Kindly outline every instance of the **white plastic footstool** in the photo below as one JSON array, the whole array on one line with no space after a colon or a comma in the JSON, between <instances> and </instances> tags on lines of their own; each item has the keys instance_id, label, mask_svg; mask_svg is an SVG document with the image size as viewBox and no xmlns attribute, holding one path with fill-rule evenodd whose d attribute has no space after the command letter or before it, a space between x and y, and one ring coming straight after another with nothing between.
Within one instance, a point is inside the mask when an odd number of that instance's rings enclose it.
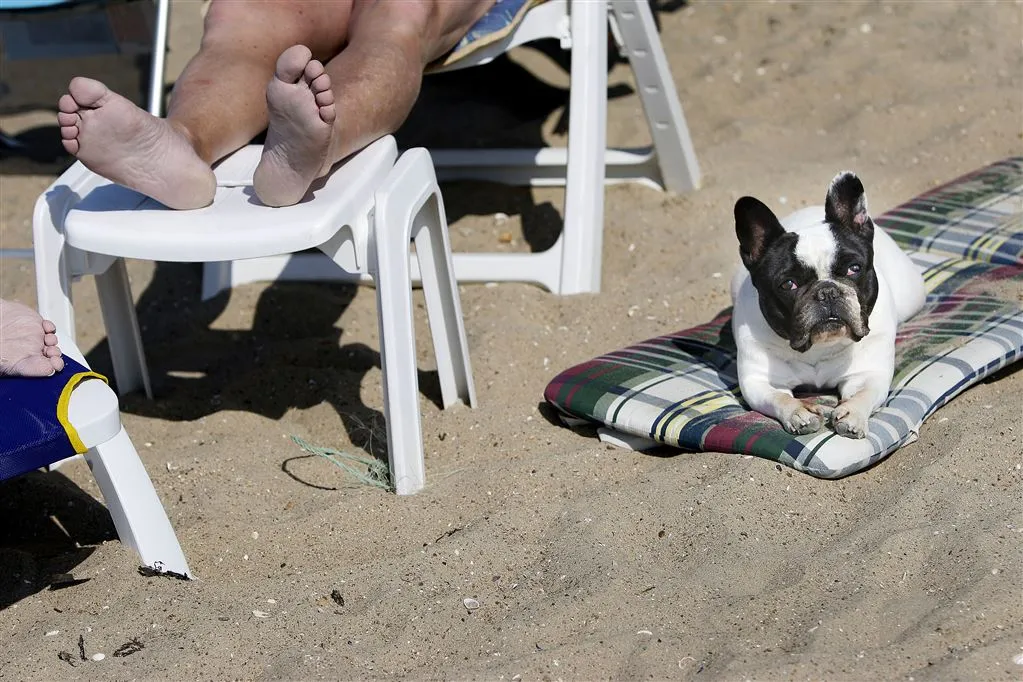
<instances>
[{"instance_id":1,"label":"white plastic footstool","mask_svg":"<svg viewBox=\"0 0 1023 682\"><path fill-rule=\"evenodd\" d=\"M459 400L475 406L475 393L442 200L429 152L413 148L399 158L394 140L390 135L375 142L334 169L328 177L318 182L300 204L283 208L265 208L254 195L250 182L262 148L253 144L238 151L215 168L219 186L212 206L194 211L171 211L154 201L106 181L75 163L38 200L34 216L34 245L40 312L73 339L74 318L69 281L78 275L95 274L118 387L122 393L140 387L152 393L123 258L186 262L234 261L295 253L315 247L328 255L348 279L370 278L376 283L391 481L399 495L420 491L425 481L418 395L409 254L411 241L415 241L439 374L444 408Z\"/></svg>"}]
</instances>

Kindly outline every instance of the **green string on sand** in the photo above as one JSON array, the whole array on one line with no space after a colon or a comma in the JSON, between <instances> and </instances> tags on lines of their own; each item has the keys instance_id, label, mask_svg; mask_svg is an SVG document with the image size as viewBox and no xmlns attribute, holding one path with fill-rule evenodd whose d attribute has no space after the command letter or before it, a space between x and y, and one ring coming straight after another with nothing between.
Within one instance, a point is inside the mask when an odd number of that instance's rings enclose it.
<instances>
[{"instance_id":1,"label":"green string on sand","mask_svg":"<svg viewBox=\"0 0 1023 682\"><path fill-rule=\"evenodd\" d=\"M307 452L324 458L332 463L363 484L388 490L392 489L388 468L386 464L374 458L360 456L330 448L326 448L312 445L297 436L291 436L292 440L301 448ZM366 467L365 472L354 465L362 465Z\"/></svg>"}]
</instances>

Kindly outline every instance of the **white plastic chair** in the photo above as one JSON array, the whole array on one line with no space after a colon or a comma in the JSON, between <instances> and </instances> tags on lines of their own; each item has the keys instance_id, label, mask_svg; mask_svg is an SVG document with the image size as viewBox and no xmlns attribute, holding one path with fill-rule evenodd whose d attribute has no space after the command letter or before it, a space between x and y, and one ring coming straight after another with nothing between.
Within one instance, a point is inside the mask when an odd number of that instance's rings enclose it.
<instances>
[{"instance_id":1,"label":"white plastic chair","mask_svg":"<svg viewBox=\"0 0 1023 682\"><path fill-rule=\"evenodd\" d=\"M371 279L376 283L384 389L384 405L392 482L398 494L415 493L425 485L410 277L410 241L415 241L445 409L458 399L474 407L475 395L457 285L454 279L443 203L428 151L411 149L399 157L394 139L389 136L375 142L337 168L299 204L283 208L265 208L254 196L250 180L262 150L254 144L240 150L217 166L218 189L212 206L194 211L172 211L136 193L112 184L76 163L49 188L37 203L34 218L34 247L40 312L67 335L73 334L74 318L69 286L73 276L95 274L118 389L123 393L139 387L152 394L123 258L186 262L227 262L220 270L229 276L233 266L247 259L287 254L315 248L327 254L338 269L333 279Z\"/></svg>"},{"instance_id":2,"label":"white plastic chair","mask_svg":"<svg viewBox=\"0 0 1023 682\"><path fill-rule=\"evenodd\" d=\"M68 420L87 450L84 456L97 482L121 542L137 551L144 565L158 573L170 572L187 578L192 575L170 522L150 479L127 433L121 424L117 395L101 380L84 380L71 390L67 415ZM84 357L70 338L62 332L60 341L63 353L87 367ZM49 464L62 457L63 453L54 453L52 459L39 462L37 466Z\"/></svg>"},{"instance_id":3,"label":"white plastic chair","mask_svg":"<svg viewBox=\"0 0 1023 682\"><path fill-rule=\"evenodd\" d=\"M433 160L440 180L484 180L516 185L565 186L564 228L557 242L545 252L522 254L455 253L453 258L458 282L530 281L560 295L600 291L605 183L638 182L657 189L680 192L699 188L701 176L688 129L648 0L549 0L530 9L515 31L442 70L454 70L485 64L509 49L542 38L556 38L572 53L568 148L432 150ZM607 89L607 33L609 25L620 51L633 69L653 144L643 149L606 149ZM291 257L254 260L234 267L228 277L213 263L204 272L203 298L209 298L224 288L248 282L281 279L332 279L334 270L315 254L298 254Z\"/></svg>"}]
</instances>

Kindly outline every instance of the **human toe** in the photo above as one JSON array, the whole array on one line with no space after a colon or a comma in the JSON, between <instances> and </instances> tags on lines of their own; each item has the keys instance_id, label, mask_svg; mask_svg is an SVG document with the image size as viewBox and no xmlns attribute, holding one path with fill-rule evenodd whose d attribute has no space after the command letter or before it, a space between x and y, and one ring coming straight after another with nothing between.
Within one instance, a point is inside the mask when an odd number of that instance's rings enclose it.
<instances>
[{"instance_id":1,"label":"human toe","mask_svg":"<svg viewBox=\"0 0 1023 682\"><path fill-rule=\"evenodd\" d=\"M90 107L94 106L110 92L106 85L99 81L90 78L82 77L75 77L70 82L68 88L68 93L78 107Z\"/></svg>"},{"instance_id":2,"label":"human toe","mask_svg":"<svg viewBox=\"0 0 1023 682\"><path fill-rule=\"evenodd\" d=\"M313 82L321 76L325 74L325 67L319 60L311 59L311 51L310 53L310 58L307 62L303 70L303 75L306 81L312 85Z\"/></svg>"},{"instance_id":3,"label":"human toe","mask_svg":"<svg viewBox=\"0 0 1023 682\"><path fill-rule=\"evenodd\" d=\"M315 96L315 100L318 107L326 107L334 104L334 97L332 91L328 89L324 91L318 92Z\"/></svg>"},{"instance_id":4,"label":"human toe","mask_svg":"<svg viewBox=\"0 0 1023 682\"><path fill-rule=\"evenodd\" d=\"M70 94L63 94L58 101L58 120L63 126L65 123L63 117L77 117L80 106Z\"/></svg>"},{"instance_id":5,"label":"human toe","mask_svg":"<svg viewBox=\"0 0 1023 682\"><path fill-rule=\"evenodd\" d=\"M312 57L311 49L303 45L295 45L285 50L277 60L275 72L278 79L284 82L291 83L297 83L304 73Z\"/></svg>"}]
</instances>

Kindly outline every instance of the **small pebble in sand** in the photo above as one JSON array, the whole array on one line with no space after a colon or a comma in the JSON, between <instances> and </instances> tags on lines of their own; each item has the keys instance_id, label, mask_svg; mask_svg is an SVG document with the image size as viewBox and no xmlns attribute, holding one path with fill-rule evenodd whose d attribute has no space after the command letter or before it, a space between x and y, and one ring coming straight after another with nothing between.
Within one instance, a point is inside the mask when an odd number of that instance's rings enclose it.
<instances>
[{"instance_id":1,"label":"small pebble in sand","mask_svg":"<svg viewBox=\"0 0 1023 682\"><path fill-rule=\"evenodd\" d=\"M500 224L505 222L509 219L508 215L502 212L499 212L494 214L493 218L496 223Z\"/></svg>"},{"instance_id":2,"label":"small pebble in sand","mask_svg":"<svg viewBox=\"0 0 1023 682\"><path fill-rule=\"evenodd\" d=\"M268 618L270 614L266 612L258 610L253 610L252 615L257 618Z\"/></svg>"},{"instance_id":3,"label":"small pebble in sand","mask_svg":"<svg viewBox=\"0 0 1023 682\"><path fill-rule=\"evenodd\" d=\"M59 634L59 630L50 630L52 631L47 631L45 634L46 637L53 636Z\"/></svg>"},{"instance_id":4,"label":"small pebble in sand","mask_svg":"<svg viewBox=\"0 0 1023 682\"><path fill-rule=\"evenodd\" d=\"M872 32L872 28L871 24L867 23L863 23L860 27L860 32L866 34L868 34Z\"/></svg>"},{"instance_id":5,"label":"small pebble in sand","mask_svg":"<svg viewBox=\"0 0 1023 682\"><path fill-rule=\"evenodd\" d=\"M101 653L95 653L90 657L92 661L96 661L96 662L104 660L105 656L105 654Z\"/></svg>"},{"instance_id":6,"label":"small pebble in sand","mask_svg":"<svg viewBox=\"0 0 1023 682\"><path fill-rule=\"evenodd\" d=\"M471 612L476 610L480 608L480 604L479 601L473 598L463 598L463 604L466 609Z\"/></svg>"}]
</instances>

